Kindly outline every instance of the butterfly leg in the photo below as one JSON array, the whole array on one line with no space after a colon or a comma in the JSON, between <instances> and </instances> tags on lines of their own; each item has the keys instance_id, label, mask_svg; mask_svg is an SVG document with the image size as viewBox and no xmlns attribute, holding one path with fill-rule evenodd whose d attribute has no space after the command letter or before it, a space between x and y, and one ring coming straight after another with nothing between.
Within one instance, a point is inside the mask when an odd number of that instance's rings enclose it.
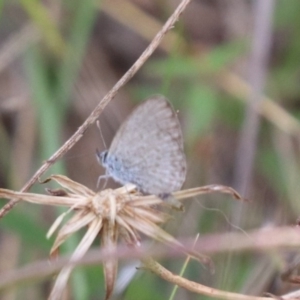
<instances>
[{"instance_id":1,"label":"butterfly leg","mask_svg":"<svg viewBox=\"0 0 300 300\"><path fill-rule=\"evenodd\" d=\"M98 177L97 184L97 188L99 188L101 180L104 179L105 179L105 180L104 184L102 188L103 190L106 186L108 181L108 178L111 177L107 174L103 175L102 175Z\"/></svg>"},{"instance_id":2,"label":"butterfly leg","mask_svg":"<svg viewBox=\"0 0 300 300\"><path fill-rule=\"evenodd\" d=\"M161 200L165 201L173 207L174 209L182 211L184 210L182 203L174 197L172 193L162 193L158 195L157 195Z\"/></svg>"}]
</instances>

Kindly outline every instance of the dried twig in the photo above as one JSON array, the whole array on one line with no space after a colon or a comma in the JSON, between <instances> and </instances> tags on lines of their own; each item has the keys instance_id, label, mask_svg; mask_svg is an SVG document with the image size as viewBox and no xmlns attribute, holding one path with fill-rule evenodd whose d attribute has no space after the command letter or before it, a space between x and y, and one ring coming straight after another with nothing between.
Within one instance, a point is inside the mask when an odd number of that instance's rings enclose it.
<instances>
[{"instance_id":1,"label":"dried twig","mask_svg":"<svg viewBox=\"0 0 300 300\"><path fill-rule=\"evenodd\" d=\"M212 288L184 278L178 275L174 274L152 259L153 258L148 258L150 257L142 259L145 268L148 269L165 280L173 283L190 291L204 295L220 299L244 300L270 300L270 297L258 297L235 293L224 291Z\"/></svg>"},{"instance_id":2,"label":"dried twig","mask_svg":"<svg viewBox=\"0 0 300 300\"><path fill-rule=\"evenodd\" d=\"M85 121L78 129L64 144L64 145L55 152L36 172L28 182L23 187L20 191L26 191L37 181L39 177L53 165L57 160L65 154L81 139L85 132L96 120L102 112L107 104L114 98L117 93L136 73L140 69L155 50L157 48L168 31L171 30L181 14L191 0L183 0L167 21L161 30L157 34L152 41L139 58L132 66L115 85L98 104L87 119ZM0 210L0 218L6 215L20 200L13 199Z\"/></svg>"}]
</instances>

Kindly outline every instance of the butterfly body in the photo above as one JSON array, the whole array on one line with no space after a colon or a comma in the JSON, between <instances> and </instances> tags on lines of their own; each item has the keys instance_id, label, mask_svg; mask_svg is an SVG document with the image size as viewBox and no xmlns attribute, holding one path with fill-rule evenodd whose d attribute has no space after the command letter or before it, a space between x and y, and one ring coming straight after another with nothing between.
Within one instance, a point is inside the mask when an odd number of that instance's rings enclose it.
<instances>
[{"instance_id":1,"label":"butterfly body","mask_svg":"<svg viewBox=\"0 0 300 300\"><path fill-rule=\"evenodd\" d=\"M181 131L178 119L176 114L169 102L162 96L155 96L145 101L137 107L123 124L117 133L108 151L102 152L99 158L102 164L106 169L107 174L122 184L130 183L135 184L140 191L144 193L159 195L160 194L168 194L180 189L185 179L186 173L186 161L183 149L183 143Z\"/></svg>"}]
</instances>

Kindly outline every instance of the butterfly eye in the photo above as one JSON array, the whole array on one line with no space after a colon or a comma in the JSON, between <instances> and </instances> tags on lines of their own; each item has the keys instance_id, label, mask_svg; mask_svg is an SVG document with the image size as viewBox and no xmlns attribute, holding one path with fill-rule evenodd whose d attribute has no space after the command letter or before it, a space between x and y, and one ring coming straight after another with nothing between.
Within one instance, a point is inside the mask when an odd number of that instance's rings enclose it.
<instances>
[{"instance_id":1,"label":"butterfly eye","mask_svg":"<svg viewBox=\"0 0 300 300\"><path fill-rule=\"evenodd\" d=\"M100 153L100 156L102 164L105 164L106 163L108 151L106 150L107 151L102 151L104 152Z\"/></svg>"},{"instance_id":2,"label":"butterfly eye","mask_svg":"<svg viewBox=\"0 0 300 300\"><path fill-rule=\"evenodd\" d=\"M96 150L96 157L99 163L103 165L106 163L108 151L106 150L102 152L100 152L97 148Z\"/></svg>"}]
</instances>

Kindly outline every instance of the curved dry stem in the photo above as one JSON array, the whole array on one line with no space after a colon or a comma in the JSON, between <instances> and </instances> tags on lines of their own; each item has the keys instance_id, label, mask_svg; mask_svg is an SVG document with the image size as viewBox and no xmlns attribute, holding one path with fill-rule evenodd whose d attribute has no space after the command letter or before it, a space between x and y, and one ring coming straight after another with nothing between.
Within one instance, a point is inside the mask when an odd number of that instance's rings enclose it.
<instances>
[{"instance_id":1,"label":"curved dry stem","mask_svg":"<svg viewBox=\"0 0 300 300\"><path fill-rule=\"evenodd\" d=\"M180 276L174 274L152 259L152 258L148 257L142 259L143 264L145 269L147 269L151 271L160 277L183 288L196 293L220 299L243 300L270 300L270 297L258 297L229 292L216 289L209 287L193 281L191 281Z\"/></svg>"},{"instance_id":2,"label":"curved dry stem","mask_svg":"<svg viewBox=\"0 0 300 300\"><path fill-rule=\"evenodd\" d=\"M115 97L117 93L136 73L140 69L153 53L169 30L171 30L181 14L191 0L182 0L181 2L174 12L167 21L135 63L132 66L106 95L101 100L86 120L70 138L41 166L27 183L23 187L20 191L27 191L38 179L46 171L61 157L69 151L83 136L85 132L96 120L102 112L107 104ZM4 217L20 200L13 199L0 210L0 218Z\"/></svg>"}]
</instances>

